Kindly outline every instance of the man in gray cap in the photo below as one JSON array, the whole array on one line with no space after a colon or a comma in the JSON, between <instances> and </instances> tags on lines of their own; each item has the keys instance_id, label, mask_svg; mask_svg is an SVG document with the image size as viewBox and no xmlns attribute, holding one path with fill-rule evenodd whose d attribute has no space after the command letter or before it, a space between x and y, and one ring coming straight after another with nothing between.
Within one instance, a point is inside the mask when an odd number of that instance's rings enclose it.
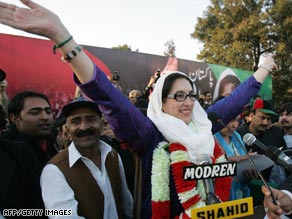
<instances>
[{"instance_id":1,"label":"man in gray cap","mask_svg":"<svg viewBox=\"0 0 292 219\"><path fill-rule=\"evenodd\" d=\"M133 203L131 194L127 186L124 173L124 169L119 155L108 145L104 142L99 140L102 128L101 115L97 104L81 97L64 106L62 112L66 119L67 132L72 141L71 145L62 151L50 160L43 170L41 178L42 194L46 209L68 209L67 213L72 217L85 218L89 219L100 218L132 218L132 209Z\"/></svg>"}]
</instances>

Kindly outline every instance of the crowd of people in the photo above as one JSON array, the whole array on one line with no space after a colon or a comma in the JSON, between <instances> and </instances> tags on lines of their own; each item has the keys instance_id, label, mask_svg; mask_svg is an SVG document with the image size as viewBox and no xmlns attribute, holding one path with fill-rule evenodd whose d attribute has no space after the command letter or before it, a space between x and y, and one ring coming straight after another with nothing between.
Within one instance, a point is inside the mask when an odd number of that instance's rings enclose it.
<instances>
[{"instance_id":1,"label":"crowd of people","mask_svg":"<svg viewBox=\"0 0 292 219\"><path fill-rule=\"evenodd\" d=\"M247 155L266 153L254 145L249 148L242 148L242 137L247 133L251 133L266 145L273 145L285 150L291 146L291 130L292 120L291 103L281 107L278 126L272 123L272 117L278 115L267 100L255 98L262 84L271 71L278 68L272 54L268 55L259 69L245 81L232 86L227 94L212 102L212 94L207 93L206 109L198 102L193 83L187 75L181 72L169 72L162 75L157 71L147 86L146 93L137 90L130 92L129 96L124 95L119 87L94 64L74 39L55 13L30 0L21 0L25 8L0 2L0 23L34 34L45 37L54 42L54 49L59 49L62 55L62 59L68 63L74 73L74 81L79 88L82 94L66 104L56 119L52 110L52 106L46 95L33 91L25 91L17 94L8 101L7 116L3 113L4 121L9 120L9 126L5 123L0 139L0 166L2 174L0 181L0 209L4 216L4 209L69 209L70 218L108 218L191 218L191 210L207 205L206 196L206 188L201 180L183 181L183 166L199 165L202 157L208 157L212 163L220 163L230 161L240 162L247 159ZM292 209L292 177L282 165L275 164L264 172L265 179L279 188L270 190L262 185L262 199L267 217L272 218L286 217L281 214L290 214ZM254 196L248 185L252 179L257 177L257 173L249 169L243 182L229 176L214 179L214 195L221 202ZM239 122L246 105L251 106L246 114L250 120L244 124ZM207 117L212 113L219 118L212 121ZM273 202L271 191L277 202ZM44 213L40 218L47 218Z\"/></svg>"}]
</instances>

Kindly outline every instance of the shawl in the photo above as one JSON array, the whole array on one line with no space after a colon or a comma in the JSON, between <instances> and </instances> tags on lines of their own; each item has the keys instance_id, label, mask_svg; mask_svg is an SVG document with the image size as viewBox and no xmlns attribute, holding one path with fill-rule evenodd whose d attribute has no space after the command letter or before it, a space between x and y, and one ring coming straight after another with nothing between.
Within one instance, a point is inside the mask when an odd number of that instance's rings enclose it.
<instances>
[{"instance_id":1,"label":"shawl","mask_svg":"<svg viewBox=\"0 0 292 219\"><path fill-rule=\"evenodd\" d=\"M240 135L235 131L234 131L231 137L231 143L232 141L237 150L240 155L242 156L246 155L246 151L244 151L244 150L240 144L244 145L243 141L242 140ZM228 157L230 156L234 156L234 155L233 151L231 151L224 139L220 131L214 135L220 144L224 149L225 152Z\"/></svg>"},{"instance_id":2,"label":"shawl","mask_svg":"<svg viewBox=\"0 0 292 219\"><path fill-rule=\"evenodd\" d=\"M162 91L165 80L166 77L174 73L185 74L181 72L170 72L161 76L157 82L150 98L147 113L148 116L163 135L168 142L172 143L176 142L181 144L185 146L191 162L193 163L197 163L197 156L200 154L206 154L212 156L214 148L214 139L211 130L212 124L208 118L205 111L197 101L195 101L192 114L192 125L196 127L190 128L191 127L183 121L162 111ZM193 128L197 131L193 132Z\"/></svg>"},{"instance_id":3,"label":"shawl","mask_svg":"<svg viewBox=\"0 0 292 219\"><path fill-rule=\"evenodd\" d=\"M234 180L232 182L232 187L230 191L230 200L235 200L246 197L250 197L250 190L248 186L249 185L244 182L238 182ZM241 141L241 144L244 145L244 143L243 143L240 135L235 131L234 131L231 137L231 140L236 148L239 154L242 156L246 155L246 153L241 146L239 141ZM234 156L234 154L228 146L223 137L220 131L218 131L214 136L218 141L221 146L222 146L227 156Z\"/></svg>"}]
</instances>

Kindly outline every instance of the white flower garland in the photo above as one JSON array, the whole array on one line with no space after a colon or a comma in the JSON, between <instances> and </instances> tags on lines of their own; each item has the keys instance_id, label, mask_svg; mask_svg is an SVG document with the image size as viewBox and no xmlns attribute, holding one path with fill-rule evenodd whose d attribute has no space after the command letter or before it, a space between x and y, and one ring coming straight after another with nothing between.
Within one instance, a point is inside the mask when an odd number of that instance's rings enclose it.
<instances>
[{"instance_id":1,"label":"white flower garland","mask_svg":"<svg viewBox=\"0 0 292 219\"><path fill-rule=\"evenodd\" d=\"M170 164L169 153L165 150L169 145L165 142L161 142L156 149L155 149L153 153L152 174L151 179L152 187L151 191L152 195L152 200L156 202L163 201L169 201L170 199L170 191L169 184L170 178L169 180Z\"/></svg>"},{"instance_id":2,"label":"white flower garland","mask_svg":"<svg viewBox=\"0 0 292 219\"><path fill-rule=\"evenodd\" d=\"M179 162L188 161L189 159L188 152L180 150L175 151L170 154L166 149L170 145L165 142L161 142L158 146L153 152L152 171L151 179L152 187L151 191L152 197L152 201L157 202L165 202L170 201L170 189L169 185L170 179L169 175L170 171L170 165ZM182 192L178 192L179 199L182 204L186 202L191 198L199 194L199 195L204 194L204 189L202 183L198 183L197 186L188 191ZM187 209L186 208L184 213L181 213L180 218L186 215L191 219L191 210L195 208L199 208L200 207L205 206L205 202L201 199L195 203Z\"/></svg>"}]
</instances>

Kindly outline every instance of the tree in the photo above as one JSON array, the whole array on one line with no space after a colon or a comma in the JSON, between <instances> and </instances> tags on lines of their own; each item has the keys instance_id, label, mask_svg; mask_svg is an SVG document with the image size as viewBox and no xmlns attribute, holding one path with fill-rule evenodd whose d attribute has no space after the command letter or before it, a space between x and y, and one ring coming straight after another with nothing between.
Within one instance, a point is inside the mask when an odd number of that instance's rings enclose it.
<instances>
[{"instance_id":1,"label":"tree","mask_svg":"<svg viewBox=\"0 0 292 219\"><path fill-rule=\"evenodd\" d=\"M130 46L126 44L122 45L121 45L114 47L112 47L112 49L116 49L126 51L132 51L132 50L131 46ZM139 49L134 50L137 52L139 52Z\"/></svg>"},{"instance_id":2,"label":"tree","mask_svg":"<svg viewBox=\"0 0 292 219\"><path fill-rule=\"evenodd\" d=\"M289 91L292 79L287 77L291 74L292 31L292 0L286 0L278 1L272 0L211 0L211 4L204 13L203 17L199 18L194 31L191 36L199 40L204 46L197 58L205 62L222 65L254 71L258 68L261 55L271 51L276 51L277 55L276 61L281 65L282 70L272 75L273 83L273 98L278 105L285 101L292 101L291 91Z\"/></svg>"},{"instance_id":3,"label":"tree","mask_svg":"<svg viewBox=\"0 0 292 219\"><path fill-rule=\"evenodd\" d=\"M165 51L164 50L164 55L167 56L175 57L176 55L175 56L176 47L173 40L168 40L164 45L167 47Z\"/></svg>"},{"instance_id":4,"label":"tree","mask_svg":"<svg viewBox=\"0 0 292 219\"><path fill-rule=\"evenodd\" d=\"M288 102L292 102L292 76L291 78L292 70L292 0L282 0L280 1L275 1L274 6L269 9L269 11L273 25L271 27L271 41L276 52L276 57L277 63L281 66L281 70L273 74L273 96L276 101L276 106Z\"/></svg>"}]
</instances>

